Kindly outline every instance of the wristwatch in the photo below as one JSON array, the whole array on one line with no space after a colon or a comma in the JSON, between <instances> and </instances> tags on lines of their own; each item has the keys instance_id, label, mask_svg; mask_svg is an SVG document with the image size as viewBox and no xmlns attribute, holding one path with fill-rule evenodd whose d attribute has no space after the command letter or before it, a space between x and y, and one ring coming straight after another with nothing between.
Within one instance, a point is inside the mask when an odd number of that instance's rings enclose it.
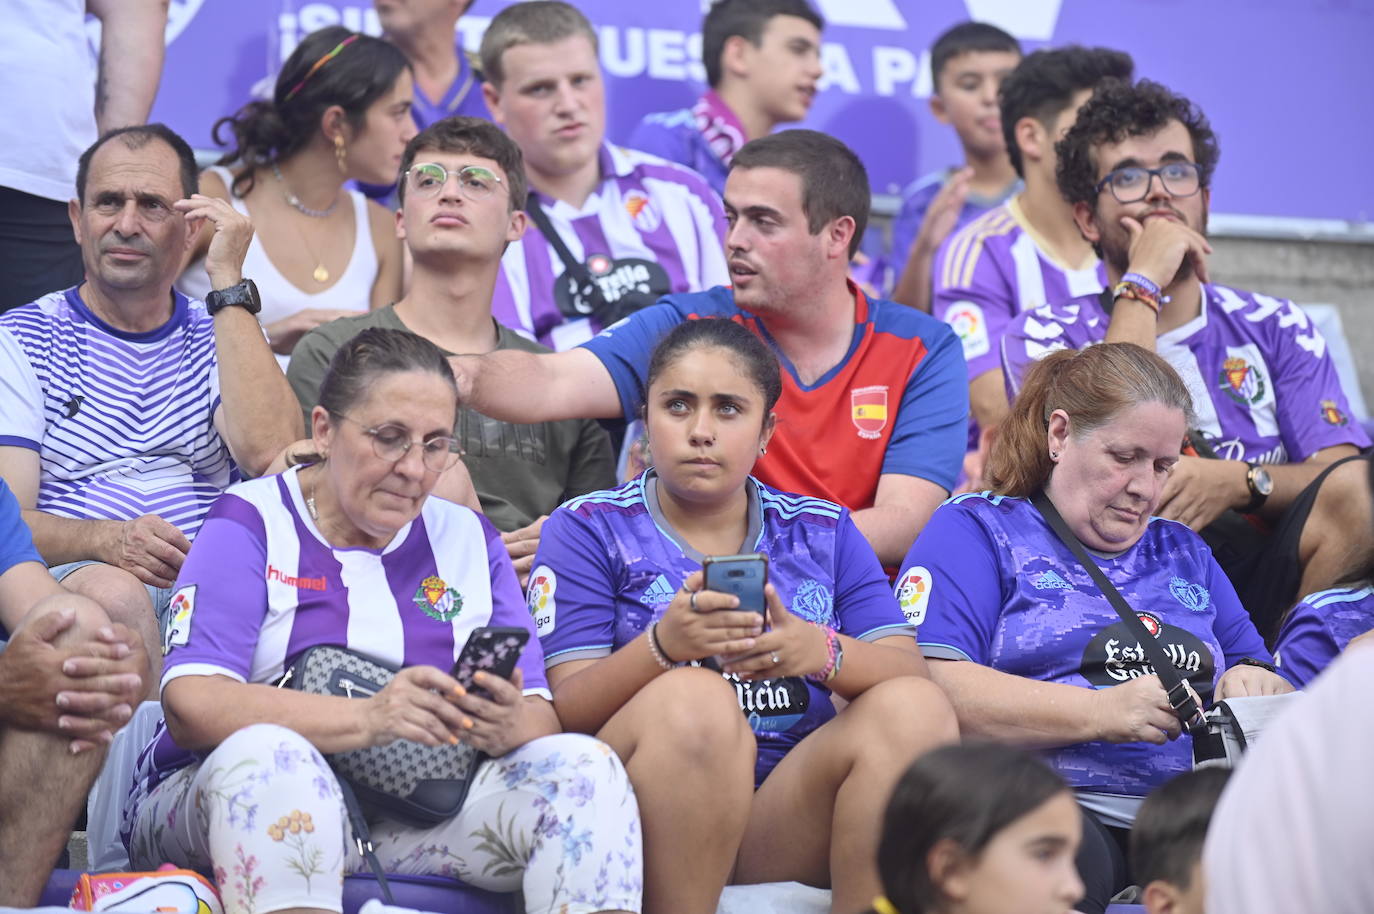
<instances>
[{"instance_id":1,"label":"wristwatch","mask_svg":"<svg viewBox=\"0 0 1374 914\"><path fill-rule=\"evenodd\" d=\"M258 314L261 309L261 301L256 286L251 279L245 279L237 284L221 290L215 290L208 293L205 299L208 313L213 316L225 307L234 306L243 308L252 314Z\"/></svg>"},{"instance_id":2,"label":"wristwatch","mask_svg":"<svg viewBox=\"0 0 1374 914\"><path fill-rule=\"evenodd\" d=\"M1259 463L1247 462L1248 469L1246 478L1247 486L1251 494L1251 501L1241 509L1241 513L1250 514L1259 509L1273 491L1273 484L1272 477Z\"/></svg>"}]
</instances>

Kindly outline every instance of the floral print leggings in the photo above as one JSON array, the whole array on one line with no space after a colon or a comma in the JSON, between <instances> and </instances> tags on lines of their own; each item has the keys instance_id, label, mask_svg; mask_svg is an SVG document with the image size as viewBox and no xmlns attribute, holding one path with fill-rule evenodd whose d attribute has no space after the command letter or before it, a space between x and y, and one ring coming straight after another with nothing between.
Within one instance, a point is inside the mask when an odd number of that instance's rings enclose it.
<instances>
[{"instance_id":1,"label":"floral print leggings","mask_svg":"<svg viewBox=\"0 0 1374 914\"><path fill-rule=\"evenodd\" d=\"M642 846L637 803L624 768L608 746L587 736L563 734L536 739L500 758L483 761L459 815L427 830L384 819L370 823L376 854L387 873L447 875L488 890L509 892L523 887L527 912L568 914L641 909ZM228 914L256 914L297 907L341 911L342 875L368 869L353 845L338 782L320 753L298 733L280 726L260 723L235 732L201 762L182 769L155 786L134 811L129 847L134 868L153 869L164 861L213 874Z\"/></svg>"}]
</instances>

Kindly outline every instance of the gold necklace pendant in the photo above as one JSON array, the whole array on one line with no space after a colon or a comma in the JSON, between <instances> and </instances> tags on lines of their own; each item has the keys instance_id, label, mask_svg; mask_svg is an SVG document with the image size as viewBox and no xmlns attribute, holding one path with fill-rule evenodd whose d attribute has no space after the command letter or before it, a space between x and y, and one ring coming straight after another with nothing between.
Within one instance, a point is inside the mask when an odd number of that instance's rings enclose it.
<instances>
[{"instance_id":1,"label":"gold necklace pendant","mask_svg":"<svg viewBox=\"0 0 1374 914\"><path fill-rule=\"evenodd\" d=\"M321 284L329 282L330 275L324 264L318 264L313 273L313 278Z\"/></svg>"}]
</instances>

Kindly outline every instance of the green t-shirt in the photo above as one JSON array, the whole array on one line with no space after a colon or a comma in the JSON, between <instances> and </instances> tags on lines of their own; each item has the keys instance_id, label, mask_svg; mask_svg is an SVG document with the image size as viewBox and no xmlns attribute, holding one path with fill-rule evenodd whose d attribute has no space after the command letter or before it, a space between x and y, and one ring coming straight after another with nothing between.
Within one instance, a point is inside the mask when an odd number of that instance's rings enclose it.
<instances>
[{"instance_id":1,"label":"green t-shirt","mask_svg":"<svg viewBox=\"0 0 1374 914\"><path fill-rule=\"evenodd\" d=\"M506 532L525 527L569 498L615 485L615 468L608 436L595 420L582 419L526 424L502 422L462 407L456 433L465 452L464 460L484 513L497 529ZM293 351L286 375L303 409L304 427L309 430L309 415L317 401L319 388L329 363L338 348L362 330L374 327L409 331L396 314L393 304L383 308L319 325L303 337ZM539 353L551 351L497 323L498 349L515 349Z\"/></svg>"}]
</instances>

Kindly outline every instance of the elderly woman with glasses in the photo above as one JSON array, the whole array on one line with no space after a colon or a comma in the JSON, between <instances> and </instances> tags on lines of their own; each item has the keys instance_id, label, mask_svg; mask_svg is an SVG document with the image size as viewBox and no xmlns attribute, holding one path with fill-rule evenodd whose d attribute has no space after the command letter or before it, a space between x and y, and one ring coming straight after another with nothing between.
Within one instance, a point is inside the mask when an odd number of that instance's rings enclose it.
<instances>
[{"instance_id":1,"label":"elderly woman with glasses","mask_svg":"<svg viewBox=\"0 0 1374 914\"><path fill-rule=\"evenodd\" d=\"M126 839L134 867L152 868L165 861L214 874L227 911L340 911L343 874L368 866L352 844L340 785L324 756L404 740L431 746L464 742L486 754L456 817L422 828L369 811L372 842L386 871L453 876L494 891L523 889L526 910L639 911L641 858L637 803L623 768L608 747L590 737L560 734L537 640L531 637L511 679L477 673L485 697L465 690L449 673L470 632L485 625L533 628L499 534L480 514L429 494L441 472L460 459L452 430L458 402L453 374L438 347L411 333L373 328L356 335L333 359L311 419L318 461L233 487L215 504L181 571L167 634L161 696L166 720L140 762L126 814ZM307 648L339 646L400 669L393 680L370 698L346 698L274 688Z\"/></svg>"}]
</instances>

